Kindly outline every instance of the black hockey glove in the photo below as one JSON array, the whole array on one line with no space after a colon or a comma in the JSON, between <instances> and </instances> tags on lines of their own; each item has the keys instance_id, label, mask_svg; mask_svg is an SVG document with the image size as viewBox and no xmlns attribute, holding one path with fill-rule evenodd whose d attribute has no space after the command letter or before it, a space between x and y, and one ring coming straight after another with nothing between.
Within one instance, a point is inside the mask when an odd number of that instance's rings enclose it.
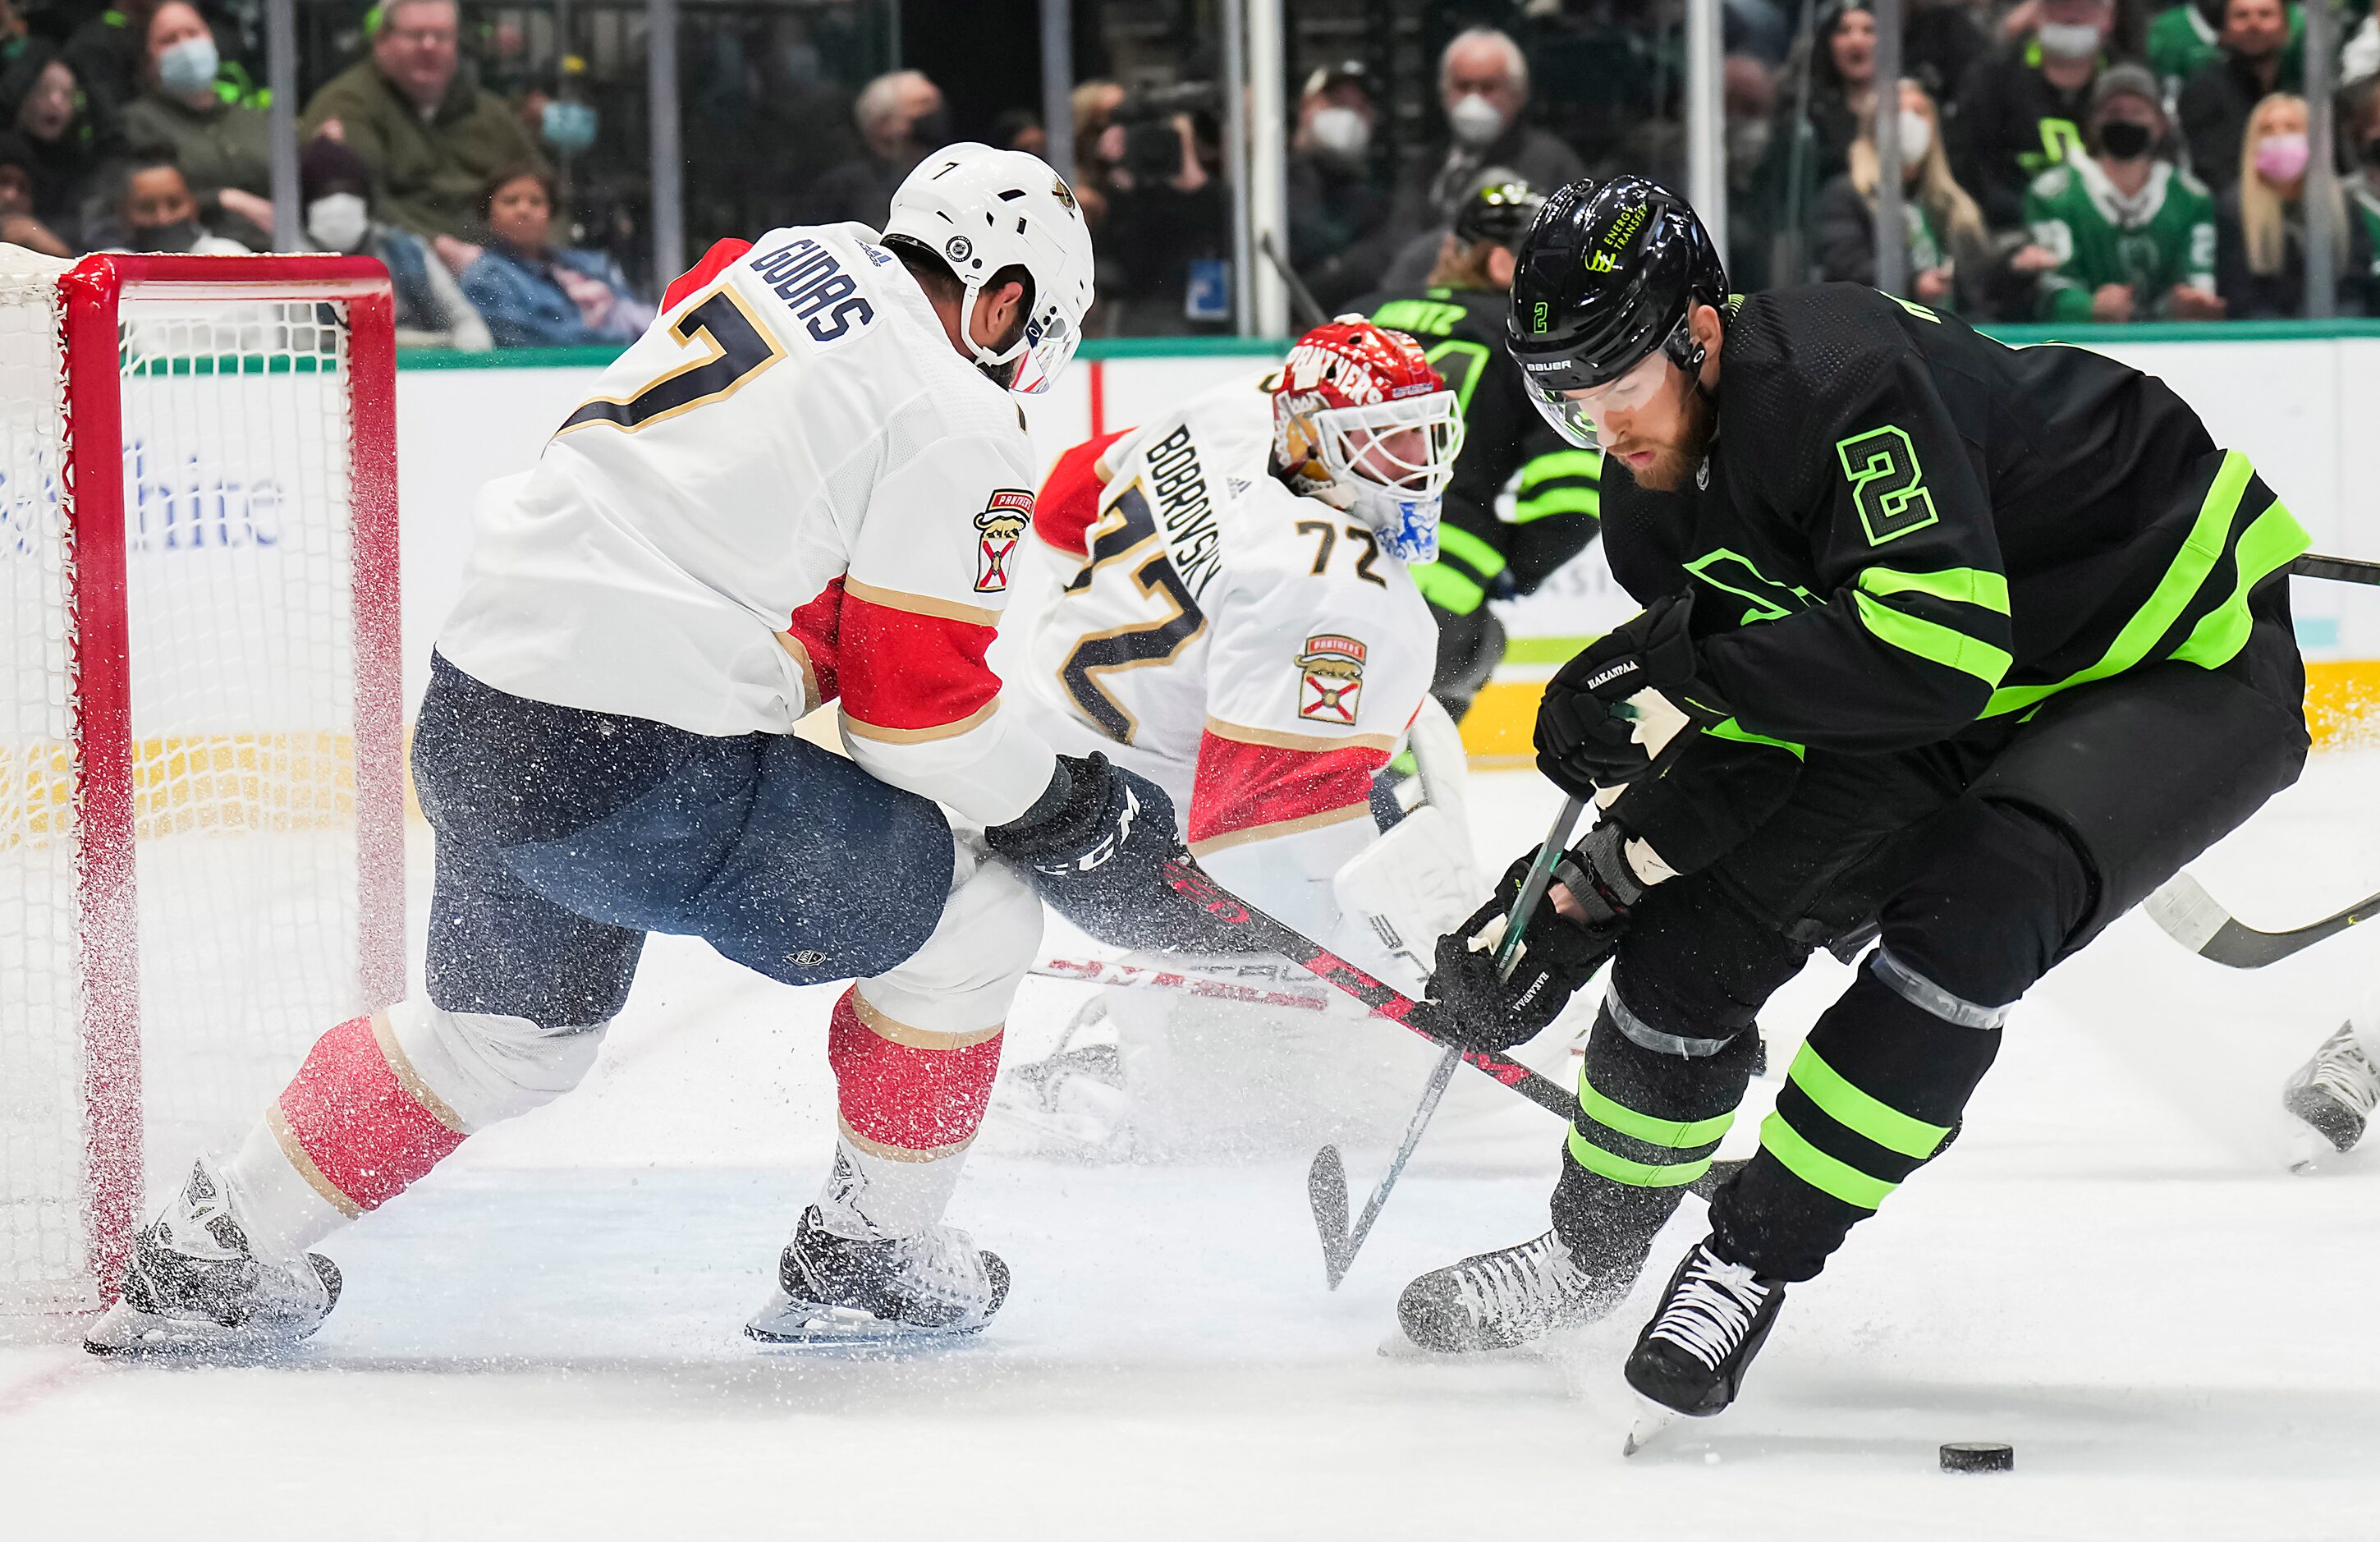
<instances>
[{"instance_id":1,"label":"black hockey glove","mask_svg":"<svg viewBox=\"0 0 2380 1542\"><path fill-rule=\"evenodd\" d=\"M1529 1040L1553 1021L1572 995L1609 959L1628 926L1630 909L1644 894L1621 849L1628 837L1623 828L1606 820L1558 861L1553 881L1566 887L1587 914L1577 922L1558 915L1550 897L1540 903L1524 933L1523 950L1509 978L1500 978L1496 960L1507 917L1536 853L1516 859L1500 880L1495 896L1437 946L1436 969L1415 1021L1436 1038L1474 1050L1500 1050Z\"/></svg>"},{"instance_id":2,"label":"black hockey glove","mask_svg":"<svg viewBox=\"0 0 2380 1542\"><path fill-rule=\"evenodd\" d=\"M1534 733L1537 765L1542 773L1571 795L1591 799L1597 790L1625 783L1645 774L1654 765L1654 755L1635 736L1636 722L1624 704L1640 691L1656 690L1696 724L1724 719L1706 689L1696 689L1691 701L1685 692L1695 684L1696 657L1690 631L1692 590L1659 601L1621 626L1593 642L1562 666L1544 692Z\"/></svg>"},{"instance_id":3,"label":"black hockey glove","mask_svg":"<svg viewBox=\"0 0 2380 1542\"><path fill-rule=\"evenodd\" d=\"M1167 927L1180 907L1160 874L1161 864L1180 849L1172 805L1161 787L1094 754L1084 759L1061 755L1050 786L1031 808L1011 823L987 828L984 840L995 854L1020 865L1046 901L1096 939L1120 946L1163 946Z\"/></svg>"}]
</instances>

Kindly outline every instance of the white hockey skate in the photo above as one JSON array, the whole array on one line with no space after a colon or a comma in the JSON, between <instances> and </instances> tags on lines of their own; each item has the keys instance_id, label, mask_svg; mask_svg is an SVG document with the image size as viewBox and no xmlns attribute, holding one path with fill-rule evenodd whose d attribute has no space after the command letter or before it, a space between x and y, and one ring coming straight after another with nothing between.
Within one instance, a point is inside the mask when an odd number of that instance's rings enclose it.
<instances>
[{"instance_id":1,"label":"white hockey skate","mask_svg":"<svg viewBox=\"0 0 2380 1542\"><path fill-rule=\"evenodd\" d=\"M201 1158L184 1185L152 1221L136 1233L119 1299L86 1332L84 1347L95 1354L151 1354L233 1359L270 1357L314 1333L337 1302L343 1282L334 1264L315 1253L285 1260L257 1256L218 1169Z\"/></svg>"},{"instance_id":2,"label":"white hockey skate","mask_svg":"<svg viewBox=\"0 0 2380 1542\"><path fill-rule=\"evenodd\" d=\"M1118 1161L1130 1158L1133 1147L1132 1110L1115 1031L1103 996L1087 1002L1068 1026L1056 1050L1039 1060L1012 1067L1001 1080L997 1093L1002 1111L1046 1138L1050 1155L1088 1161Z\"/></svg>"},{"instance_id":3,"label":"white hockey skate","mask_svg":"<svg viewBox=\"0 0 2380 1542\"><path fill-rule=\"evenodd\" d=\"M1528 1242L1475 1256L1415 1278L1402 1292L1398 1305L1399 1325L1412 1348L1443 1354L1519 1347L1562 1328L1592 1322L1608 1315L1624 1300L1633 1285L1642 1260L1626 1258L1614 1267L1584 1269L1554 1232L1549 1231Z\"/></svg>"},{"instance_id":4,"label":"white hockey skate","mask_svg":"<svg viewBox=\"0 0 2380 1542\"><path fill-rule=\"evenodd\" d=\"M2321 1158L2350 1151L2362 1138L2375 1103L2380 1101L2380 1066L2350 1021L2338 1028L2292 1075L2283 1090L2283 1107L2296 1123L2297 1150L2292 1165L2301 1172L2312 1168Z\"/></svg>"},{"instance_id":5,"label":"white hockey skate","mask_svg":"<svg viewBox=\"0 0 2380 1542\"><path fill-rule=\"evenodd\" d=\"M920 1346L978 1332L1000 1308L1009 1289L1009 1271L996 1254L976 1248L965 1232L937 1224L906 1238L851 1239L827 1231L819 1206L807 1208L780 1259L778 1288L746 1328L747 1335L765 1343L820 1347Z\"/></svg>"}]
</instances>

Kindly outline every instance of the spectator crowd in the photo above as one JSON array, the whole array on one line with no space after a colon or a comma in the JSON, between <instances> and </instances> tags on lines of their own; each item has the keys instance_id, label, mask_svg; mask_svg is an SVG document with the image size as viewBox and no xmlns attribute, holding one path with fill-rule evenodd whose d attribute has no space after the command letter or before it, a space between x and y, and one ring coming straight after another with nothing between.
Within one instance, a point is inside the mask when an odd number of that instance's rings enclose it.
<instances>
[{"instance_id":1,"label":"spectator crowd","mask_svg":"<svg viewBox=\"0 0 2380 1542\"><path fill-rule=\"evenodd\" d=\"M1742 289L1815 280L1876 281L1880 132L1891 135L1900 165L1905 297L1978 320L2083 322L2291 318L2304 313L2312 112L2332 113L2339 153L2330 216L2336 315L2380 314L2380 17L2361 14L2371 0L2346 0L2339 12L2335 99L2306 101L2304 6L2283 0L2184 0L2162 9L2110 0L1904 0L1903 76L1897 97L1878 102L1876 19L1864 0L1723 0L1730 273ZM1295 264L1324 307L1367 286L1407 287L1426 266L1452 200L1485 177L1516 175L1536 186L1634 170L1684 188L1684 147L1674 85L1681 41L1674 29L1619 40L1610 6L1529 6L1528 43L1485 26L1461 32L1445 47L1438 76L1444 155L1423 174L1393 178L1366 147L1381 111L1356 66L1316 72L1298 104L1290 182ZM1649 104L1631 115L1580 98L1580 81L1531 66L1591 55L1642 57Z\"/></svg>"},{"instance_id":2,"label":"spectator crowd","mask_svg":"<svg viewBox=\"0 0 2380 1542\"><path fill-rule=\"evenodd\" d=\"M1724 141L1730 192L1729 266L1739 286L1875 278L1880 132L1899 150L1907 297L1981 320L2086 322L2279 318L2303 313L2312 113L2334 114L2340 171L2329 220L2339 315L2380 314L2380 18L2341 8L2335 101L2305 100L2305 11L2288 0L2182 0L2164 9L2119 0L1904 0L1904 79L1894 101L1878 102L1875 19L1865 0L1725 0ZM393 274L403 342L465 348L618 344L650 322L650 295L574 213L555 170L596 138L590 107L471 57L456 0L383 0L370 11L356 58L313 91L298 115L302 248L375 256ZM1427 283L1455 210L1483 182L1520 179L1538 188L1627 170L1683 185L1681 35L1670 10L1606 0L1504 6L1516 31L1459 27L1439 53L1425 144L1389 132L1398 103L1361 61L1315 68L1291 97L1285 261L1322 310ZM101 249L231 253L269 249L273 224L262 63L225 0L0 0L0 239L59 256ZM1079 199L1099 239L1099 334L1133 336L1226 329L1231 322L1230 217L1218 94L1192 61L1184 84L1135 91L1099 79L1075 86L1071 127ZM848 95L848 147L804 183L791 219L883 221L893 188L929 150L954 136L941 91L917 70L892 70ZM1012 110L990 126L994 142L1046 152L1039 117Z\"/></svg>"}]
</instances>

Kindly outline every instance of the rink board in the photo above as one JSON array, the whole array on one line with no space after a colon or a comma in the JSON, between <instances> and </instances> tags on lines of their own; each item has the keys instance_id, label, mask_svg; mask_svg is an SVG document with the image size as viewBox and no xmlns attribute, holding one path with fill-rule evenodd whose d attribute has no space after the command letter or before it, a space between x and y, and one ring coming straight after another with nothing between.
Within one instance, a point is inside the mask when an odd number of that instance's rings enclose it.
<instances>
[{"instance_id":1,"label":"rink board","mask_svg":"<svg viewBox=\"0 0 2380 1542\"><path fill-rule=\"evenodd\" d=\"M2218 442L2244 451L2313 536L2316 551L2380 556L2380 511L2367 491L2380 484L2380 438L2364 426L2380 420L2380 322L2002 329L2010 341L2035 345L2066 338L2162 376L2203 414ZM604 354L561 351L475 356L405 354L398 382L407 702L425 686L429 642L457 594L474 495L486 480L527 467L565 416L589 393ZM1135 424L1211 385L1260 371L1280 357L1278 345L1235 338L1093 342L1049 395L1023 399L1037 455L1043 463L1091 433ZM1596 546L1526 601L1500 606L1514 648L1463 727L1475 756L1524 755L1541 683L1578 644L1636 609L1613 581ZM2339 584L2300 581L2294 593L2301 638L2311 664L2308 708L2318 743L2344 743L2380 703L2380 596Z\"/></svg>"}]
</instances>

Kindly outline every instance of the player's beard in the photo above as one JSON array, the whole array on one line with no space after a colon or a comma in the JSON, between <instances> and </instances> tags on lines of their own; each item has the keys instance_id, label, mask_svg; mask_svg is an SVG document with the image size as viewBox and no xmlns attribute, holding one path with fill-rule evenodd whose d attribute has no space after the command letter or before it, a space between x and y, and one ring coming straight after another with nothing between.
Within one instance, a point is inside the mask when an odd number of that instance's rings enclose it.
<instances>
[{"instance_id":1,"label":"player's beard","mask_svg":"<svg viewBox=\"0 0 2380 1542\"><path fill-rule=\"evenodd\" d=\"M1650 491L1677 492L1687 488L1694 480L1709 450L1715 429L1715 411L1710 395L1697 385L1688 384L1682 407L1681 428L1678 438L1659 443L1624 443L1611 446L1615 453L1629 453L1650 449L1655 456L1647 466L1631 472L1638 484Z\"/></svg>"}]
</instances>

